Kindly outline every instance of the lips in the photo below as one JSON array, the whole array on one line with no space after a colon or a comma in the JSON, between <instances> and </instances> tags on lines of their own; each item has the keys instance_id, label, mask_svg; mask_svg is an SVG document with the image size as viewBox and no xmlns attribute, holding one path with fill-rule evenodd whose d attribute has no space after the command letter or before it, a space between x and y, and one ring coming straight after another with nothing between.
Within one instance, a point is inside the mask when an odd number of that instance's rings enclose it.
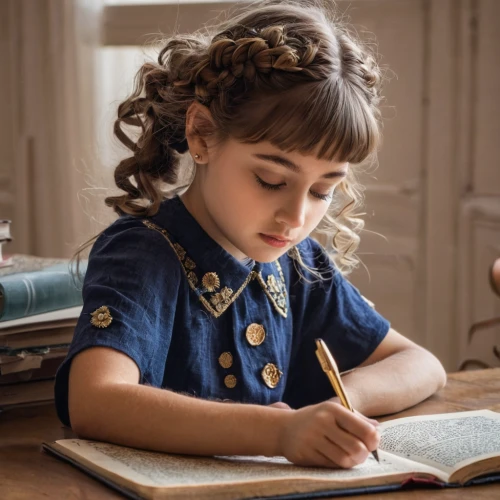
<instances>
[{"instance_id":1,"label":"lips","mask_svg":"<svg viewBox=\"0 0 500 500\"><path fill-rule=\"evenodd\" d=\"M267 244L270 246L277 248L282 248L288 245L292 240L282 237L284 236L274 235L269 235L261 233L259 235L262 240Z\"/></svg>"},{"instance_id":2,"label":"lips","mask_svg":"<svg viewBox=\"0 0 500 500\"><path fill-rule=\"evenodd\" d=\"M263 235L264 236L276 239L277 240L284 242L291 242L292 240L283 236L271 234L268 234L262 233Z\"/></svg>"}]
</instances>

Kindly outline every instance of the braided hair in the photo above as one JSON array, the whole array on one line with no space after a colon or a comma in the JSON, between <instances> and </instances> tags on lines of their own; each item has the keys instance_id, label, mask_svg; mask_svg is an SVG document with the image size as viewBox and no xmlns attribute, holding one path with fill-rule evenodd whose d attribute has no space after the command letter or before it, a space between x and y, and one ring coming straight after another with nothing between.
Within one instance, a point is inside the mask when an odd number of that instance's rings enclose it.
<instances>
[{"instance_id":1,"label":"braided hair","mask_svg":"<svg viewBox=\"0 0 500 500\"><path fill-rule=\"evenodd\" d=\"M116 184L125 194L105 198L105 203L119 213L140 216L154 216L166 195L165 186L171 188L178 180L180 160L188 148L185 125L187 109L195 100L209 109L215 125L214 133L222 142L229 137L248 144L266 140L285 151L316 152L319 158L357 164L374 155L380 140L380 96L381 72L373 55L336 18L335 12L324 7L316 0L262 0L242 6L236 15L203 33L175 36L165 41L157 62L144 64L137 73L133 92L119 107L114 129L115 136L133 153L116 167L114 175ZM354 255L363 223L357 212L362 200L362 189L356 181L354 169L350 168L347 178L342 181L326 216L318 228L327 246L332 249L339 269L348 271L358 263ZM139 127L138 140L132 140L123 127Z\"/></svg>"}]
</instances>

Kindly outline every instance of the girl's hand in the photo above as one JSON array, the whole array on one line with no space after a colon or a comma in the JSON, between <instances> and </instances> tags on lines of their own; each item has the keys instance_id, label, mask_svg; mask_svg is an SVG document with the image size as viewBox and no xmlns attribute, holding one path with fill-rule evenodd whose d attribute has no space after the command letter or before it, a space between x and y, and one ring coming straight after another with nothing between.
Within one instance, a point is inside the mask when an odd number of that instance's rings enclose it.
<instances>
[{"instance_id":1,"label":"girl's hand","mask_svg":"<svg viewBox=\"0 0 500 500\"><path fill-rule=\"evenodd\" d=\"M364 462L372 450L377 448L380 440L380 436L377 429L378 422L348 410L339 404L330 400L318 404L287 412L279 438L279 453L295 464L305 466L319 466L333 468L349 468Z\"/></svg>"}]
</instances>

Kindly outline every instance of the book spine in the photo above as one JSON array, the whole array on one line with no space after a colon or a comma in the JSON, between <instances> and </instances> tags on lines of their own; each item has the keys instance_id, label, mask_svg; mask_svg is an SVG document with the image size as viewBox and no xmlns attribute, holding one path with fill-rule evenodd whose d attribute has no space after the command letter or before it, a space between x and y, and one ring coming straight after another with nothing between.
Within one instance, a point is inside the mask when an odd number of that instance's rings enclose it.
<instances>
[{"instance_id":1,"label":"book spine","mask_svg":"<svg viewBox=\"0 0 500 500\"><path fill-rule=\"evenodd\" d=\"M0 294L2 298L0 302L3 306L0 312L0 322L11 320L55 310L77 306L83 303L80 280L76 279L67 271L55 271L51 272L43 271L41 272L23 273L12 275L0 280Z\"/></svg>"}]
</instances>

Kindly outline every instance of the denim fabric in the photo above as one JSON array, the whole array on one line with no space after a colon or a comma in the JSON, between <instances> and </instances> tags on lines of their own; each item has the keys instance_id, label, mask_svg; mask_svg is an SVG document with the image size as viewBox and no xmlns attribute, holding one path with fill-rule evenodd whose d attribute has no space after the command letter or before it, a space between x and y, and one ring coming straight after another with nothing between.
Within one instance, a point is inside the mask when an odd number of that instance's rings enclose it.
<instances>
[{"instance_id":1,"label":"denim fabric","mask_svg":"<svg viewBox=\"0 0 500 500\"><path fill-rule=\"evenodd\" d=\"M187 210L179 197L162 202L158 214L148 219L122 215L97 239L91 251L83 288L83 308L68 355L56 374L55 397L59 418L66 425L70 425L68 410L68 380L70 364L75 355L92 346L106 346L124 353L134 360L140 371L140 383L169 389L207 399L230 400L265 405L282 400L296 408L331 398L334 393L315 356L315 338L320 337L325 340L342 371L358 366L374 351L389 330L389 323L370 307L355 288L335 270L321 246L309 237L296 246L304 262L324 274L325 280L319 280L300 267L300 275L292 258L285 254L275 263L239 262L209 237ZM266 363L272 363L283 373L276 387L270 388L264 382L262 371ZM245 330L252 323L263 325L266 335L264 341L256 346L249 344ZM106 305L113 319L107 327L99 328L91 323L91 313ZM231 353L233 361L229 368L222 367L218 357L225 352ZM236 378L235 387L227 387L224 380L228 374Z\"/></svg>"}]
</instances>

